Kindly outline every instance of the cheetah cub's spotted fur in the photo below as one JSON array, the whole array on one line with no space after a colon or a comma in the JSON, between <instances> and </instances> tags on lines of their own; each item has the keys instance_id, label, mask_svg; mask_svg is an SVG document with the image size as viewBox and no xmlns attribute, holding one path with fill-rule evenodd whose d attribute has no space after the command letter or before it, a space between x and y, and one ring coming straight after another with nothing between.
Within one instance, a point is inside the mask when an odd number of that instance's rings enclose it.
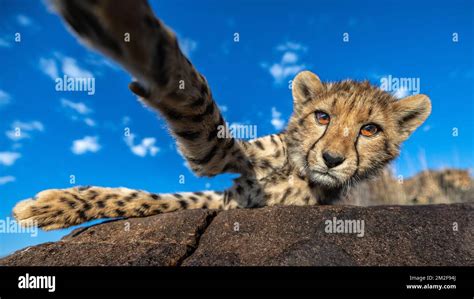
<instances>
[{"instance_id":1,"label":"cheetah cub's spotted fur","mask_svg":"<svg viewBox=\"0 0 474 299\"><path fill-rule=\"evenodd\" d=\"M37 225L47 230L68 227L93 219L119 217L140 217L179 210L204 208L213 209L251 208L272 205L305 205L326 204L336 200L347 187L374 174L398 155L400 145L431 113L430 101L426 95L415 95L399 100L367 82L344 81L335 83L324 83L314 74L308 71L300 72L293 81L294 112L287 127L283 132L248 141L217 137L218 128L226 124L214 100L207 82L180 50L175 36L153 13L146 1L125 0L115 1L55 0L53 4L60 15L83 42L118 62L137 79L129 87L147 105L158 111L166 120L181 152L195 173L201 176L213 176L224 173L237 173L241 175L232 187L222 192L213 191L167 194L157 194L123 188L83 187L42 191L33 198L18 203L13 212L22 225ZM130 33L130 42L124 42L124 33ZM185 82L186 89L179 88L181 82Z\"/></svg>"}]
</instances>

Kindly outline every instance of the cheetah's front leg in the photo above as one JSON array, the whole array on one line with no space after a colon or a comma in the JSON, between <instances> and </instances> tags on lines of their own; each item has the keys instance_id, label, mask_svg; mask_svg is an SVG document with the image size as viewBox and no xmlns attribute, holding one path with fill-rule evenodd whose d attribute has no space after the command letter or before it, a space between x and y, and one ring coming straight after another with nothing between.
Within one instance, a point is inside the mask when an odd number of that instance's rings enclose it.
<instances>
[{"instance_id":1,"label":"cheetah's front leg","mask_svg":"<svg viewBox=\"0 0 474 299\"><path fill-rule=\"evenodd\" d=\"M223 134L226 138L219 137L219 132L227 133L228 128L213 98L206 80L193 66L180 49L175 35L156 17L146 1L126 0L108 0L94 1L72 0L53 0L58 12L85 43L117 61L139 81L130 84L130 89L142 98L144 103L156 109L165 117L183 155L197 175L213 176L223 172L252 173L251 165L245 153L245 142L238 141Z\"/></svg>"},{"instance_id":2,"label":"cheetah's front leg","mask_svg":"<svg viewBox=\"0 0 474 299\"><path fill-rule=\"evenodd\" d=\"M21 226L37 226L47 230L65 228L95 219L126 217L141 217L176 211L176 210L205 208L212 209L227 209L236 207L236 203L227 193L210 191L198 192L187 192L171 194L158 194L124 188L80 187L65 189L51 189L40 192L33 198L19 202L14 208L13 213Z\"/></svg>"}]
</instances>

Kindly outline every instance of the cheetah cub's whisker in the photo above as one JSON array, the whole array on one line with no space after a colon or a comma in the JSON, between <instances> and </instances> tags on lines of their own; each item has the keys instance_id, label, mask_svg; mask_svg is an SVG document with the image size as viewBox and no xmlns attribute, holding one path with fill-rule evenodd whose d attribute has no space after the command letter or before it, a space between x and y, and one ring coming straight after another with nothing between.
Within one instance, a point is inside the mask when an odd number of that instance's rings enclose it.
<instances>
[{"instance_id":1,"label":"cheetah cub's whisker","mask_svg":"<svg viewBox=\"0 0 474 299\"><path fill-rule=\"evenodd\" d=\"M146 1L116 0L89 1L77 0L54 0L53 3L58 13L82 42L116 61L137 80L130 84L131 91L140 97L141 101L158 112L166 120L179 149L194 172L200 176L213 176L224 173L240 173L232 187L222 192L207 191L190 193L158 194L124 188L82 187L48 190L38 193L35 197L18 203L13 212L16 218L25 225L35 224L45 229L56 229L79 224L92 219L123 217L140 217L186 209L218 209L251 208L272 205L304 205L327 204L339 199L348 186L374 175L398 155L400 146L426 119L432 110L429 97L420 94L397 100L393 96L368 82L344 81L324 84L314 73L303 71L294 78L292 89L294 110L285 131L249 141L218 137L219 130L228 126L214 100L206 79L194 67L181 51L174 33L156 18ZM124 33L130 33L130 42L124 42ZM187 88L178 88L183 81Z\"/></svg>"}]
</instances>

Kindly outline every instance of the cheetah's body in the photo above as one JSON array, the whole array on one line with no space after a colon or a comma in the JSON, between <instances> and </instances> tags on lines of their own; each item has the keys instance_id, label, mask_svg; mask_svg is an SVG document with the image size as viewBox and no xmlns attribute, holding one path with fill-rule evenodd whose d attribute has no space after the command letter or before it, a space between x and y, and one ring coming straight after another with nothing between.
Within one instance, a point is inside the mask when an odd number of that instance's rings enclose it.
<instances>
[{"instance_id":1,"label":"cheetah's body","mask_svg":"<svg viewBox=\"0 0 474 299\"><path fill-rule=\"evenodd\" d=\"M54 0L54 4L58 12L85 43L117 61L137 79L129 87L147 105L157 110L165 118L181 152L195 173L202 176L211 176L228 172L240 174L231 188L222 192L213 191L167 194L156 194L123 188L79 187L61 190L57 189L40 192L35 198L20 202L14 209L15 216L23 225L37 225L45 229L53 229L71 226L92 219L114 217L138 217L184 209L206 208L215 209L250 208L271 205L309 205L329 203L337 199L348 186L375 173L398 155L400 145L429 115L431 107L427 96L417 95L398 101L389 94L366 82L344 81L336 83L322 83L316 75L307 71L299 74L293 81L294 112L285 131L246 142L232 138L217 138L218 127L227 126L213 98L206 80L180 51L174 34L155 17L146 1L103 1ZM362 134L369 124L377 132L369 137ZM130 42L123 42L124 33L130 34ZM178 88L184 81L186 88Z\"/></svg>"}]
</instances>

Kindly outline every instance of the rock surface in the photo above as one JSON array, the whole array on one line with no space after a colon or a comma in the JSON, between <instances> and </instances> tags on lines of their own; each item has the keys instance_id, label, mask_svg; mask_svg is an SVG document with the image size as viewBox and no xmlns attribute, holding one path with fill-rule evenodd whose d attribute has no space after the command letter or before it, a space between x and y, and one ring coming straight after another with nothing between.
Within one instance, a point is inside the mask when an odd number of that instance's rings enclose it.
<instances>
[{"instance_id":1,"label":"rock surface","mask_svg":"<svg viewBox=\"0 0 474 299\"><path fill-rule=\"evenodd\" d=\"M222 211L192 210L141 218L118 220L76 230L58 242L43 244L18 251L0 261L0 265L34 266L43 265L98 265L211 266L256 265L318 266L335 265L341 266L362 265L474 265L474 203L445 205L357 207L353 206L267 207L259 209ZM334 220L334 216L338 220L364 220L364 235L360 238L354 233L326 233L326 220Z\"/></svg>"}]
</instances>

